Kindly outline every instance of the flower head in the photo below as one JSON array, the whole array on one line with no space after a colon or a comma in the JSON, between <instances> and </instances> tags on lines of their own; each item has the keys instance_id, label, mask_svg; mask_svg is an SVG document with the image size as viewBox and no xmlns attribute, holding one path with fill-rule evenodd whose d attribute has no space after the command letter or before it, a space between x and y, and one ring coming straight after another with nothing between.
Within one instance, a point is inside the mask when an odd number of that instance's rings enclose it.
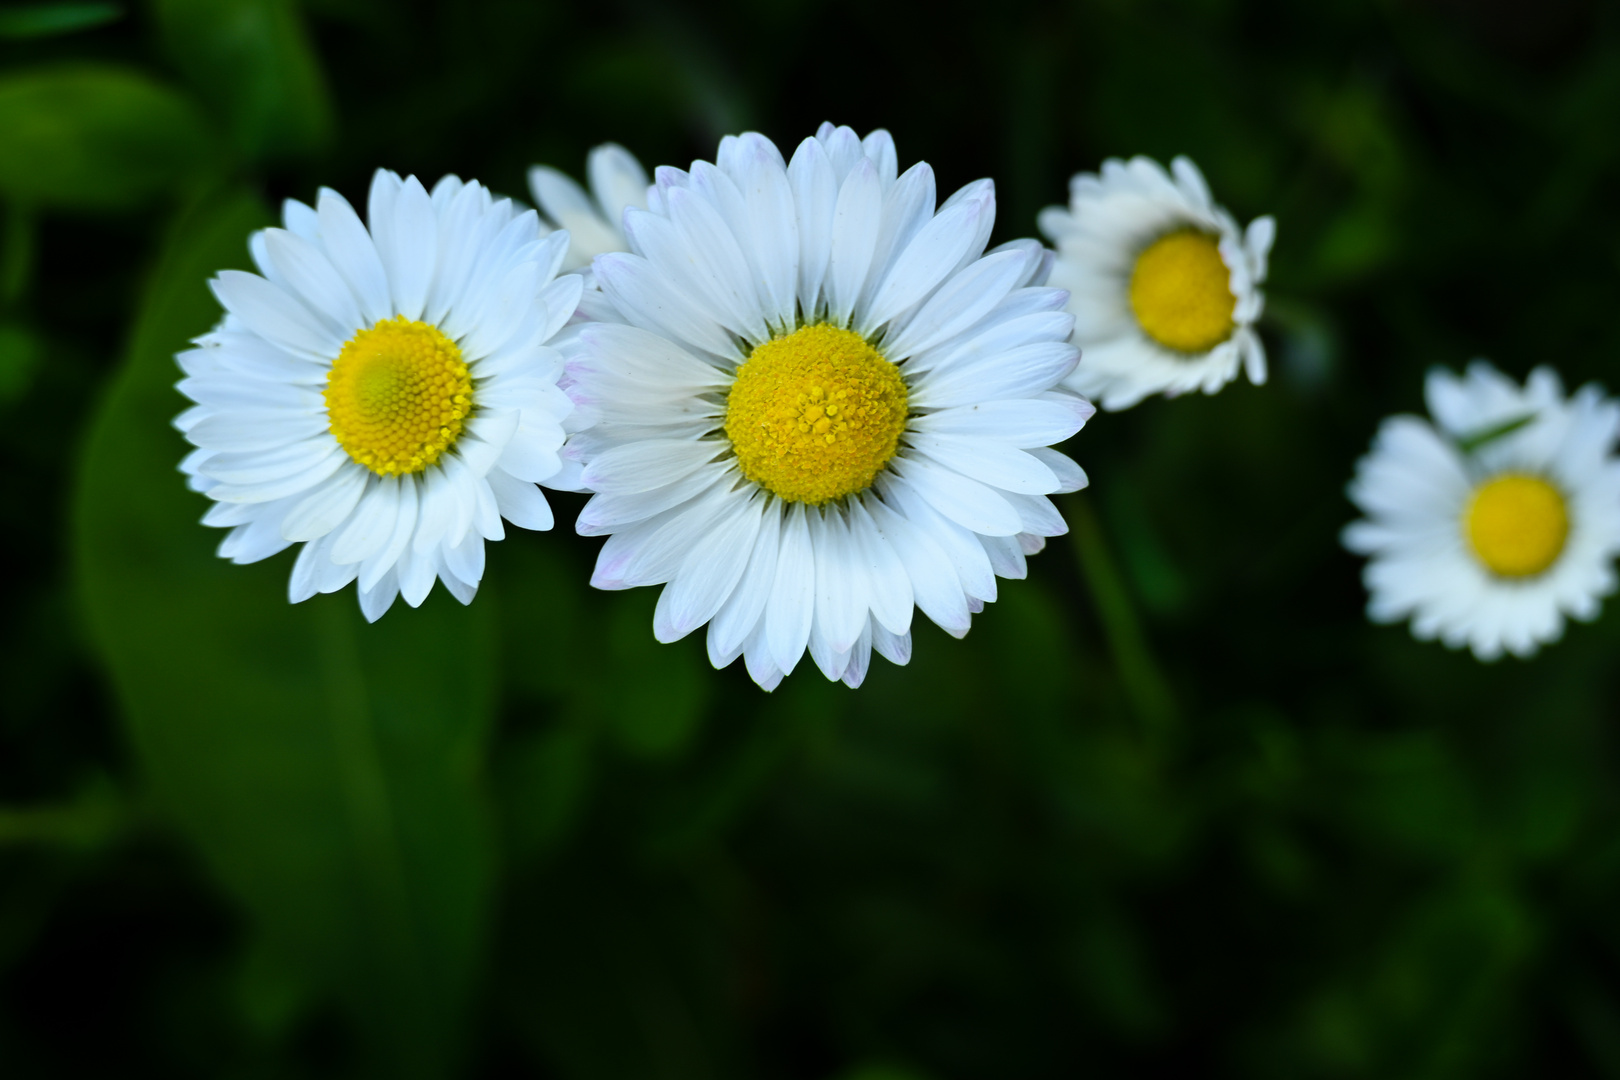
<instances>
[{"instance_id":1,"label":"flower head","mask_svg":"<svg viewBox=\"0 0 1620 1080\"><path fill-rule=\"evenodd\" d=\"M1620 550L1620 460L1614 452L1620 433L1620 405L1589 384L1567 399L1557 375L1545 367L1536 369L1522 388L1482 361L1473 363L1463 378L1439 369L1428 376L1426 395L1433 422L1409 415L1386 419L1348 492L1367 517L1344 530L1345 546L1370 558L1363 575L1370 593L1368 616L1379 623L1411 618L1414 636L1470 648L1482 660L1496 659L1505 650L1524 657L1562 636L1565 615L1590 621L1615 585L1613 559Z\"/></svg>"},{"instance_id":2,"label":"flower head","mask_svg":"<svg viewBox=\"0 0 1620 1080\"><path fill-rule=\"evenodd\" d=\"M1093 411L1084 399L1057 386L1077 362L1063 291L1043 287L1051 256L1032 240L984 252L995 212L991 183L971 183L936 208L933 173L924 163L899 174L893 141L881 130L860 140L850 129L825 125L788 160L761 134L725 138L714 163L658 169L648 208L624 214L630 253L599 255L592 268L602 292L587 294L585 308L595 319L576 328L565 385L597 426L570 445L593 497L579 518L579 532L608 536L592 581L607 589L663 584L653 629L666 642L707 624L710 658L718 668L742 655L754 680L772 689L807 651L828 678L859 686L874 648L897 664L908 660L914 606L957 637L996 592L995 576L1023 577L1026 557L1066 528L1046 495L1084 486L1081 469L1047 446L1073 435Z\"/></svg>"},{"instance_id":3,"label":"flower head","mask_svg":"<svg viewBox=\"0 0 1620 1080\"><path fill-rule=\"evenodd\" d=\"M579 306L582 279L555 275L569 241L566 231L542 237L536 213L519 211L481 186L446 176L429 193L417 180L379 170L371 186L367 225L338 193L323 188L314 207L288 200L282 228L263 229L249 240L259 274L225 270L210 283L226 314L218 327L176 358L186 375L178 388L196 403L175 421L195 449L182 464L192 487L215 501L203 523L231 528L218 553L239 563L252 563L301 542L289 585L293 602L358 581L361 608L374 621L400 596L418 606L438 579L463 603L470 602L483 573L485 541L503 538L502 518L524 528L549 529L553 516L536 483L566 484L577 469L558 458L574 405L558 387L563 357L546 344Z\"/></svg>"},{"instance_id":4,"label":"flower head","mask_svg":"<svg viewBox=\"0 0 1620 1080\"><path fill-rule=\"evenodd\" d=\"M1176 157L1170 173L1146 157L1105 161L1100 174L1081 173L1072 178L1069 208L1049 207L1040 214L1040 228L1058 248L1051 284L1068 289L1082 360L1066 385L1112 409L1128 408L1155 392L1172 396L1196 389L1212 394L1234 378L1241 364L1256 385L1266 379L1265 351L1253 327L1263 308L1262 284L1276 227L1270 217L1258 218L1243 232L1225 209L1214 203L1201 173L1189 159Z\"/></svg>"}]
</instances>

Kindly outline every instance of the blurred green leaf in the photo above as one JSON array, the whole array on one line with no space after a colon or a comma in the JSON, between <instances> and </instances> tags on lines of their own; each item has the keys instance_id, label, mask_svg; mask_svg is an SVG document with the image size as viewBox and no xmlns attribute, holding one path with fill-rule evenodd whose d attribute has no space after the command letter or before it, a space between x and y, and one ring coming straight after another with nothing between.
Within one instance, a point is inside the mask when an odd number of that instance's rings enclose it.
<instances>
[{"instance_id":1,"label":"blurred green leaf","mask_svg":"<svg viewBox=\"0 0 1620 1080\"><path fill-rule=\"evenodd\" d=\"M101 65L64 65L0 77L0 193L20 203L77 210L123 209L176 187L210 167L210 141L205 122L186 98L136 71Z\"/></svg>"},{"instance_id":2,"label":"blurred green leaf","mask_svg":"<svg viewBox=\"0 0 1620 1080\"><path fill-rule=\"evenodd\" d=\"M324 79L296 5L290 0L154 0L153 9L165 50L208 105L220 115L237 149L253 160L297 156L317 151L329 141L333 128L333 111Z\"/></svg>"},{"instance_id":3,"label":"blurred green leaf","mask_svg":"<svg viewBox=\"0 0 1620 1080\"><path fill-rule=\"evenodd\" d=\"M439 592L420 609L398 608L373 627L363 622L351 591L296 606L286 603L286 557L250 567L232 566L210 554L219 536L196 524L205 502L186 490L174 467L186 448L167 423L179 406L172 353L219 317L204 284L211 271L243 262L247 234L269 220L256 198L229 194L182 214L141 305L127 361L93 422L75 496L76 565L94 635L112 675L137 760L160 802L230 893L249 910L266 947L312 986L338 993L358 1019L376 1071L400 1077L448 1073L482 950L493 871L492 838L479 772L492 711L492 600L464 608Z\"/></svg>"},{"instance_id":4,"label":"blurred green leaf","mask_svg":"<svg viewBox=\"0 0 1620 1080\"><path fill-rule=\"evenodd\" d=\"M87 3L63 3L26 5L0 11L0 39L24 40L66 34L95 28L120 19L123 13L117 4L91 2Z\"/></svg>"},{"instance_id":5,"label":"blurred green leaf","mask_svg":"<svg viewBox=\"0 0 1620 1080\"><path fill-rule=\"evenodd\" d=\"M93 776L70 802L62 805L0 808L0 847L25 844L56 845L75 848L95 848L103 845L120 833L127 823L128 815L124 801L104 776Z\"/></svg>"},{"instance_id":6,"label":"blurred green leaf","mask_svg":"<svg viewBox=\"0 0 1620 1080\"><path fill-rule=\"evenodd\" d=\"M496 767L500 791L505 840L512 857L520 860L548 853L564 838L582 811L592 772L592 732L578 725L556 725L507 743Z\"/></svg>"},{"instance_id":7,"label":"blurred green leaf","mask_svg":"<svg viewBox=\"0 0 1620 1080\"><path fill-rule=\"evenodd\" d=\"M498 1001L511 1015L513 1032L545 1066L544 1075L569 1080L738 1080L755 1074L738 1067L741 1033L734 1004L739 973L730 938L712 902L680 878L647 876L623 867L576 861L576 857L599 859L602 853L580 848L549 875L524 883L503 941L502 961L514 977Z\"/></svg>"},{"instance_id":8,"label":"blurred green leaf","mask_svg":"<svg viewBox=\"0 0 1620 1080\"><path fill-rule=\"evenodd\" d=\"M867 1063L837 1074L835 1080L928 1080L928 1074L890 1063Z\"/></svg>"},{"instance_id":9,"label":"blurred green leaf","mask_svg":"<svg viewBox=\"0 0 1620 1080\"><path fill-rule=\"evenodd\" d=\"M678 755L691 741L699 728L714 680L696 635L676 645L660 645L651 632L651 609L656 598L648 589L641 597L616 597L605 605L608 624L605 637L614 670L637 673L631 678L613 678L597 688L621 745L636 755L655 758Z\"/></svg>"},{"instance_id":10,"label":"blurred green leaf","mask_svg":"<svg viewBox=\"0 0 1620 1080\"><path fill-rule=\"evenodd\" d=\"M11 322L0 322L0 406L7 405L23 396L30 386L41 350L38 336L27 327Z\"/></svg>"}]
</instances>

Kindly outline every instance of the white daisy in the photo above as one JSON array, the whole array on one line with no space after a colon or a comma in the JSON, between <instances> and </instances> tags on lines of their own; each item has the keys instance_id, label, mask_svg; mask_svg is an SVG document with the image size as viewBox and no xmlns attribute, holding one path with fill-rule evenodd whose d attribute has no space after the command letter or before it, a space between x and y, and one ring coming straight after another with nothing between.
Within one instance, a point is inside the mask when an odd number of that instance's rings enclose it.
<instances>
[{"instance_id":1,"label":"white daisy","mask_svg":"<svg viewBox=\"0 0 1620 1080\"><path fill-rule=\"evenodd\" d=\"M599 254L629 250L621 224L625 208L645 209L650 179L637 159L619 144L605 143L589 151L586 172L590 194L569 176L549 166L533 166L528 173L529 186L547 228L566 229L573 238L563 264L565 270L583 269Z\"/></svg>"},{"instance_id":2,"label":"white daisy","mask_svg":"<svg viewBox=\"0 0 1620 1080\"><path fill-rule=\"evenodd\" d=\"M553 516L536 482L566 483L577 470L557 456L573 404L558 387L563 357L546 343L573 314L583 288L580 276L555 277L569 234L541 235L537 217L479 186L446 176L429 194L416 179L379 170L371 184L367 227L339 194L323 188L314 207L288 200L283 227L253 234L249 246L262 275L225 270L209 283L227 313L220 325L176 358L187 376L178 388L195 402L175 423L197 449L182 462L192 487L215 500L203 523L232 529L218 553L238 563L251 563L302 542L289 584L293 602L358 581L360 605L370 621L382 616L397 595L418 606L438 579L464 604L470 601L483 574L485 541L503 537L502 518L524 528L549 529Z\"/></svg>"},{"instance_id":3,"label":"white daisy","mask_svg":"<svg viewBox=\"0 0 1620 1080\"><path fill-rule=\"evenodd\" d=\"M1368 616L1379 623L1412 618L1412 631L1418 639L1439 638L1452 649L1468 645L1480 660L1493 660L1506 650L1523 657L1561 636L1565 615L1589 621L1599 613L1599 598L1615 590L1612 560L1620 549L1620 460L1613 451L1620 432L1620 405L1589 384L1567 399L1557 374L1544 367L1533 370L1523 389L1487 364L1476 360L1462 378L1440 369L1429 374L1425 393L1434 424L1412 415L1386 419L1348 492L1367 518L1347 527L1343 542L1353 551L1371 556L1363 576L1370 593Z\"/></svg>"},{"instance_id":4,"label":"white daisy","mask_svg":"<svg viewBox=\"0 0 1620 1080\"><path fill-rule=\"evenodd\" d=\"M933 171L921 163L898 176L894 143L883 130L860 140L849 128L825 125L786 162L774 144L757 133L722 139L716 163L695 162L690 172L660 167L649 209L624 215L631 253L598 256L593 267L602 292L586 294L597 320L578 327L564 385L598 425L569 444L594 495L577 522L583 535L607 535L592 581L606 590L665 583L653 621L657 639L670 642L707 623L709 656L718 668L743 655L752 678L769 690L794 669L806 648L827 677L859 686L874 648L897 664L908 661L913 605L957 637L996 592L995 576L1024 577L1026 557L1067 528L1046 496L1085 485L1079 466L1046 446L1074 435L1094 410L1080 396L1055 388L1077 362L1063 291L1042 287L1051 256L1031 239L983 253L995 213L991 182L970 183L936 209Z\"/></svg>"},{"instance_id":5,"label":"white daisy","mask_svg":"<svg viewBox=\"0 0 1620 1080\"><path fill-rule=\"evenodd\" d=\"M1128 408L1155 392L1173 396L1196 389L1212 394L1236 377L1240 362L1255 385L1266 381L1265 352L1253 325L1261 315L1268 254L1276 232L1272 217L1260 217L1243 232L1226 210L1213 202L1202 174L1187 157L1175 158L1170 175L1155 161L1140 156L1129 161L1105 160L1100 174L1080 173L1071 178L1069 208L1050 207L1041 212L1038 225L1059 251L1050 282L1071 292L1068 310L1076 317L1075 342L1082 348L1082 360L1066 385L1111 410Z\"/></svg>"}]
</instances>

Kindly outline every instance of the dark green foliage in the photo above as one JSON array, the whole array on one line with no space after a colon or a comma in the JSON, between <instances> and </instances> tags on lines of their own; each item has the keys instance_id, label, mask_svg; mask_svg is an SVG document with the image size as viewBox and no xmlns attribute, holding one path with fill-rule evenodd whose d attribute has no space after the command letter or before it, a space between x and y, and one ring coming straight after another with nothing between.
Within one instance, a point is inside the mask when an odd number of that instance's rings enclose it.
<instances>
[{"instance_id":1,"label":"dark green foliage","mask_svg":"<svg viewBox=\"0 0 1620 1080\"><path fill-rule=\"evenodd\" d=\"M1008 8L733 2L714 7L154 0L150 5L32 4L0 11L0 432L9 564L0 689L0 1076L529 1076L587 1080L949 1080L1200 1075L1285 1080L1620 1077L1620 766L1614 734L1620 611L1579 626L1535 661L1485 664L1364 621L1358 564L1336 539L1352 512L1342 488L1382 416L1420 408L1423 371L1485 354L1517 377L1539 362L1619 389L1620 18L1595 1L1114 0ZM700 636L662 647L650 635L655 592L599 593L586 584L598 544L569 530L581 499L559 495L554 533L509 531L471 608L442 595L366 626L351 591L287 605L288 553L247 568L222 562L181 475L173 353L218 318L206 277L246 261L246 234L324 183L359 203L374 167L477 178L518 197L533 162L579 172L589 146L612 138L652 165L712 156L719 135L753 126L789 148L824 119L893 131L904 162L930 160L945 192L984 174L998 181L997 242L1027 234L1073 173L1112 155L1192 156L1236 215L1279 218L1266 324L1271 382L1099 416L1069 447L1095 484L1062 505L1072 523L959 641L921 625L909 667L878 661L858 693L825 682L807 661L774 695L708 665Z\"/></svg>"}]
</instances>

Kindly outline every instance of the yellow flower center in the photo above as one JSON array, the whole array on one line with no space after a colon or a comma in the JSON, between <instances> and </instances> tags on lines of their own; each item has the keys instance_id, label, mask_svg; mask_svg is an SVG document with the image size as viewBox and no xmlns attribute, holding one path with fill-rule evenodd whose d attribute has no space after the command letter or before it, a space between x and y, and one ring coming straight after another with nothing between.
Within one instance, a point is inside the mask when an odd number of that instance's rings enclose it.
<instances>
[{"instance_id":1,"label":"yellow flower center","mask_svg":"<svg viewBox=\"0 0 1620 1080\"><path fill-rule=\"evenodd\" d=\"M907 390L897 368L856 333L826 324L816 324L759 345L739 368L728 399L724 430L733 447L744 475L786 501L818 505L866 489L896 452L907 417Z\"/></svg>"},{"instance_id":2,"label":"yellow flower center","mask_svg":"<svg viewBox=\"0 0 1620 1080\"><path fill-rule=\"evenodd\" d=\"M1569 522L1565 499L1553 485L1538 477L1519 474L1502 474L1478 486L1464 516L1466 534L1475 553L1490 571L1502 577L1517 578L1537 575L1548 569L1562 552L1568 536Z\"/></svg>"},{"instance_id":3,"label":"yellow flower center","mask_svg":"<svg viewBox=\"0 0 1620 1080\"><path fill-rule=\"evenodd\" d=\"M379 321L374 327L358 331L343 347L328 376L324 394L332 434L353 460L382 476L421 472L455 443L472 408L472 379L458 347L434 326L400 317Z\"/></svg>"},{"instance_id":4,"label":"yellow flower center","mask_svg":"<svg viewBox=\"0 0 1620 1080\"><path fill-rule=\"evenodd\" d=\"M1230 272L1219 251L1217 236L1185 228L1160 236L1138 256L1130 281L1129 301L1141 328L1150 338L1169 349L1186 353L1204 353L1228 338L1235 327L1233 314L1237 300L1230 288Z\"/></svg>"}]
</instances>

